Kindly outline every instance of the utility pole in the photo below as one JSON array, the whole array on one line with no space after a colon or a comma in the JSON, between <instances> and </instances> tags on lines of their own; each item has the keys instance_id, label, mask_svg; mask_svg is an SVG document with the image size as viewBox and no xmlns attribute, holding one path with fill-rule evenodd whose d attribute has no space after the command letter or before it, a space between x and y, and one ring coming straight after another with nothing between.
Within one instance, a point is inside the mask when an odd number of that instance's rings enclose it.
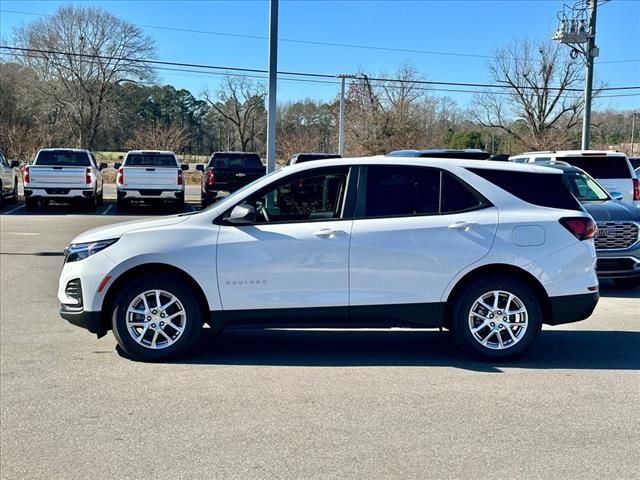
<instances>
[{"instance_id":1,"label":"utility pole","mask_svg":"<svg viewBox=\"0 0 640 480\"><path fill-rule=\"evenodd\" d=\"M276 101L277 79L277 58L278 36L278 0L270 0L269 4L270 8L269 17L269 54L268 77L268 107L267 130L267 140L266 144L267 156L267 163L266 168L268 173L275 171L276 148Z\"/></svg>"},{"instance_id":2,"label":"utility pole","mask_svg":"<svg viewBox=\"0 0 640 480\"><path fill-rule=\"evenodd\" d=\"M631 138L631 149L630 156L634 157L634 151L635 131L635 119L637 112L633 110L632 115Z\"/></svg>"},{"instance_id":3,"label":"utility pole","mask_svg":"<svg viewBox=\"0 0 640 480\"><path fill-rule=\"evenodd\" d=\"M599 55L595 44L597 7L598 0L589 0L591 13L589 23L589 33L586 51L586 65L585 94L584 114L583 118L582 139L581 150L589 150L590 140L591 108L592 100L593 76L595 58Z\"/></svg>"},{"instance_id":4,"label":"utility pole","mask_svg":"<svg viewBox=\"0 0 640 480\"><path fill-rule=\"evenodd\" d=\"M341 79L341 89L339 109L339 125L338 148L338 154L344 157L344 128L345 106L345 80L348 78L357 78L353 75L340 74L336 76Z\"/></svg>"}]
</instances>

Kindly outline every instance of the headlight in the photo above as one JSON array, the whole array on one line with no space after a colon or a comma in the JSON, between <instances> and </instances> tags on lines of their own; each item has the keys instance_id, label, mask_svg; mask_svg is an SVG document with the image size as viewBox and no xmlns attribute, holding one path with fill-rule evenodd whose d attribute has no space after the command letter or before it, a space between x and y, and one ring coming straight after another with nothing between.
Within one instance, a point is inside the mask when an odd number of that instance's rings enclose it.
<instances>
[{"instance_id":1,"label":"headlight","mask_svg":"<svg viewBox=\"0 0 640 480\"><path fill-rule=\"evenodd\" d=\"M65 262L73 262L82 260L106 248L115 243L119 239L107 239L109 240L104 240L93 242L74 244L69 245L65 250Z\"/></svg>"}]
</instances>

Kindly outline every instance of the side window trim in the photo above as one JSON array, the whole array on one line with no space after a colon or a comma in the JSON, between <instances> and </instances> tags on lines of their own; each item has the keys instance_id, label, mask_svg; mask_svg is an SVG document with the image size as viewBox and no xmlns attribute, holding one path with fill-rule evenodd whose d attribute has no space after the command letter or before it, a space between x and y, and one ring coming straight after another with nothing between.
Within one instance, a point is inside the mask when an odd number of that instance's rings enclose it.
<instances>
[{"instance_id":1,"label":"side window trim","mask_svg":"<svg viewBox=\"0 0 640 480\"><path fill-rule=\"evenodd\" d=\"M249 225L232 225L237 228L249 227L257 225L272 225L302 223L316 223L324 221L332 221L353 220L353 208L349 206L349 197L357 192L351 192L357 179L356 170L357 166L333 166L329 167L321 167L312 170L308 170L294 174L289 175L258 190L244 197L213 220L216 225L231 226L223 220L235 207L244 203L247 199L262 195L279 187L303 177L307 174L312 172L320 175L324 172L346 168L347 177L345 183L345 192L343 192L343 205L340 218L304 220L288 220L268 222L260 222ZM355 201L351 199L351 204Z\"/></svg>"}]
</instances>

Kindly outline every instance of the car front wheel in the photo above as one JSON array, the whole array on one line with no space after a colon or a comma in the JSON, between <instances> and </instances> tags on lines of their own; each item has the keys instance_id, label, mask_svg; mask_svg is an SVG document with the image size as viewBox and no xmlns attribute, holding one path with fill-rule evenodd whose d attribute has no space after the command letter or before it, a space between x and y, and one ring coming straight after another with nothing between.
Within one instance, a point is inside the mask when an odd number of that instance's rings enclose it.
<instances>
[{"instance_id":1,"label":"car front wheel","mask_svg":"<svg viewBox=\"0 0 640 480\"><path fill-rule=\"evenodd\" d=\"M542 312L538 298L532 289L524 283L517 279L506 277L480 280L466 287L458 298L453 311L452 328L455 341L464 350L484 359L502 359L522 354L531 347L542 325Z\"/></svg>"},{"instance_id":2,"label":"car front wheel","mask_svg":"<svg viewBox=\"0 0 640 480\"><path fill-rule=\"evenodd\" d=\"M131 358L147 361L163 360L187 353L196 341L201 331L203 323L203 314L194 293L184 283L182 279L169 275L144 275L124 287L115 302L112 314L113 330L119 345Z\"/></svg>"}]
</instances>

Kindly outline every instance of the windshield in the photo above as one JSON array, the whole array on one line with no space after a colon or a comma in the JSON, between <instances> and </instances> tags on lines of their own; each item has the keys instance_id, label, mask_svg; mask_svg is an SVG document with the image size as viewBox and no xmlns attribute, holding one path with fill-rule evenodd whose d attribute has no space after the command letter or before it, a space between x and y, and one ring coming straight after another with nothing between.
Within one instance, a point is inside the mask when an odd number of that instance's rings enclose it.
<instances>
[{"instance_id":1,"label":"windshield","mask_svg":"<svg viewBox=\"0 0 640 480\"><path fill-rule=\"evenodd\" d=\"M91 166L89 156L84 152L68 150L60 150L58 151L40 151L35 160L34 165L45 166Z\"/></svg>"},{"instance_id":2,"label":"windshield","mask_svg":"<svg viewBox=\"0 0 640 480\"><path fill-rule=\"evenodd\" d=\"M124 166L131 167L139 166L160 167L168 167L177 168L177 162L174 156L170 154L152 153L140 153L138 154L128 154L124 163Z\"/></svg>"},{"instance_id":3,"label":"windshield","mask_svg":"<svg viewBox=\"0 0 640 480\"><path fill-rule=\"evenodd\" d=\"M609 195L595 180L585 173L576 171L566 171L563 175L563 181L569 190L580 202L593 201L605 201L610 199Z\"/></svg>"},{"instance_id":4,"label":"windshield","mask_svg":"<svg viewBox=\"0 0 640 480\"><path fill-rule=\"evenodd\" d=\"M275 175L283 172L283 170L279 169L261 177L260 177L236 191L223 198L219 201L212 204L198 213L208 211L212 209L220 207L227 208L234 204L238 198L239 198L247 191L259 182L261 182L266 179Z\"/></svg>"}]
</instances>

